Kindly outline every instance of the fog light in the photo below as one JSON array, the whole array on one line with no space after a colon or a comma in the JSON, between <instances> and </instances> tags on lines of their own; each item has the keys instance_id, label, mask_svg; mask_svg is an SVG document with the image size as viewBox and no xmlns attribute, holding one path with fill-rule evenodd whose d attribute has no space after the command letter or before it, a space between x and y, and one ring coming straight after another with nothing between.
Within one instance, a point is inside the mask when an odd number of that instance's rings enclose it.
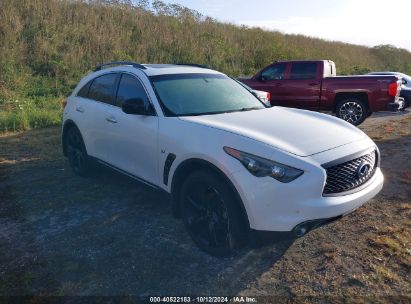
<instances>
[{"instance_id":1,"label":"fog light","mask_svg":"<svg viewBox=\"0 0 411 304\"><path fill-rule=\"evenodd\" d=\"M297 237L301 237L305 235L308 231L308 227L304 224L300 225L298 225L298 226L294 228L294 233Z\"/></svg>"}]
</instances>

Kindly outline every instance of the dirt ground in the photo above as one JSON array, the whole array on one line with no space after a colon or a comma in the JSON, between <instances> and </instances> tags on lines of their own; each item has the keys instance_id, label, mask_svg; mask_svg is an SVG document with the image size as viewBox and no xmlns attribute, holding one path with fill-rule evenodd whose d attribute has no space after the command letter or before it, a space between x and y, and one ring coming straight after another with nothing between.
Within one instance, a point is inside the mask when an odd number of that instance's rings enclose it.
<instances>
[{"instance_id":1,"label":"dirt ground","mask_svg":"<svg viewBox=\"0 0 411 304\"><path fill-rule=\"evenodd\" d=\"M96 177L85 179L74 175L62 155L59 128L52 128L0 135L0 295L138 295L142 296L163 295L230 295L259 296L269 302L287 299L322 302L332 301L347 302L411 302L411 128L411 112L373 115L360 127L376 141L382 153L382 169L386 179L384 188L378 196L353 213L334 223L316 230L297 240L283 240L259 249L246 248L233 257L223 259L210 256L197 249L188 236L181 221L172 216L168 197L107 169L100 168Z\"/></svg>"}]
</instances>

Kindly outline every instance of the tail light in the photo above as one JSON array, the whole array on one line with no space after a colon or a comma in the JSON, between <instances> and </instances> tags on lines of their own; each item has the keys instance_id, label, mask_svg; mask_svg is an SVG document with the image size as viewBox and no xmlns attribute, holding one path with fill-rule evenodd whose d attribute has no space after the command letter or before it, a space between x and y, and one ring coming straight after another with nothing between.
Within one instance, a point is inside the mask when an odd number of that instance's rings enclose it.
<instances>
[{"instance_id":1,"label":"tail light","mask_svg":"<svg viewBox=\"0 0 411 304\"><path fill-rule=\"evenodd\" d=\"M61 102L63 109L66 107L68 101L69 100L65 99Z\"/></svg>"},{"instance_id":2,"label":"tail light","mask_svg":"<svg viewBox=\"0 0 411 304\"><path fill-rule=\"evenodd\" d=\"M267 100L269 103L271 99L271 95L270 92L267 92Z\"/></svg>"},{"instance_id":3,"label":"tail light","mask_svg":"<svg viewBox=\"0 0 411 304\"><path fill-rule=\"evenodd\" d=\"M400 84L397 82L392 82L394 83L390 83L388 87L388 93L389 95L394 97L397 96L397 95L400 90Z\"/></svg>"}]
</instances>

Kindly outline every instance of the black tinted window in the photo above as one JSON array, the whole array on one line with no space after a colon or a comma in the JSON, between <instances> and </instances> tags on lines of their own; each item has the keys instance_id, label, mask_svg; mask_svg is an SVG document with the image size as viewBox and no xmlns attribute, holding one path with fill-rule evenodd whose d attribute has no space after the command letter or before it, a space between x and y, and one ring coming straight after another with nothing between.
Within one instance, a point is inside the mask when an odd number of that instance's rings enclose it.
<instances>
[{"instance_id":1,"label":"black tinted window","mask_svg":"<svg viewBox=\"0 0 411 304\"><path fill-rule=\"evenodd\" d=\"M117 76L117 74L107 74L96 78L95 78L90 87L88 95L88 98L106 103L110 104L114 104L113 99L113 93L116 80Z\"/></svg>"},{"instance_id":2,"label":"black tinted window","mask_svg":"<svg viewBox=\"0 0 411 304\"><path fill-rule=\"evenodd\" d=\"M291 70L290 79L311 79L316 78L317 63L293 63L292 66Z\"/></svg>"},{"instance_id":3,"label":"black tinted window","mask_svg":"<svg viewBox=\"0 0 411 304\"><path fill-rule=\"evenodd\" d=\"M264 80L276 80L283 79L285 75L286 65L287 64L276 64L269 67L262 72L261 75L262 76Z\"/></svg>"},{"instance_id":4,"label":"black tinted window","mask_svg":"<svg viewBox=\"0 0 411 304\"><path fill-rule=\"evenodd\" d=\"M265 107L262 102L243 86L234 80L222 74L203 74L198 73L194 74L174 74L151 76L150 78L155 88L160 101L168 116L208 115L229 112L264 109Z\"/></svg>"},{"instance_id":5,"label":"black tinted window","mask_svg":"<svg viewBox=\"0 0 411 304\"><path fill-rule=\"evenodd\" d=\"M87 98L89 90L91 83L91 81L90 81L80 89L77 95L77 96L85 98Z\"/></svg>"},{"instance_id":6,"label":"black tinted window","mask_svg":"<svg viewBox=\"0 0 411 304\"><path fill-rule=\"evenodd\" d=\"M127 74L123 74L118 88L116 104L117 106L121 107L125 100L130 100L141 99L146 102L148 102L148 98L143 87L140 82L136 78L132 76Z\"/></svg>"}]
</instances>

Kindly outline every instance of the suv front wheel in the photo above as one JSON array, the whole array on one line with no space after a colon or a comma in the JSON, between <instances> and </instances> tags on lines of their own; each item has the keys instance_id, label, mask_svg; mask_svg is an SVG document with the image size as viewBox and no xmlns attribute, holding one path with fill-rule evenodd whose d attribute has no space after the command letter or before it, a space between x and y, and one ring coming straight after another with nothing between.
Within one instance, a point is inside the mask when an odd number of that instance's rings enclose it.
<instances>
[{"instance_id":1,"label":"suv front wheel","mask_svg":"<svg viewBox=\"0 0 411 304\"><path fill-rule=\"evenodd\" d=\"M225 181L209 171L197 171L187 177L182 186L180 194L180 203L183 220L186 227L192 239L200 248L209 253L216 256L224 256L228 255L243 244L245 233L240 211L234 195Z\"/></svg>"}]
</instances>

